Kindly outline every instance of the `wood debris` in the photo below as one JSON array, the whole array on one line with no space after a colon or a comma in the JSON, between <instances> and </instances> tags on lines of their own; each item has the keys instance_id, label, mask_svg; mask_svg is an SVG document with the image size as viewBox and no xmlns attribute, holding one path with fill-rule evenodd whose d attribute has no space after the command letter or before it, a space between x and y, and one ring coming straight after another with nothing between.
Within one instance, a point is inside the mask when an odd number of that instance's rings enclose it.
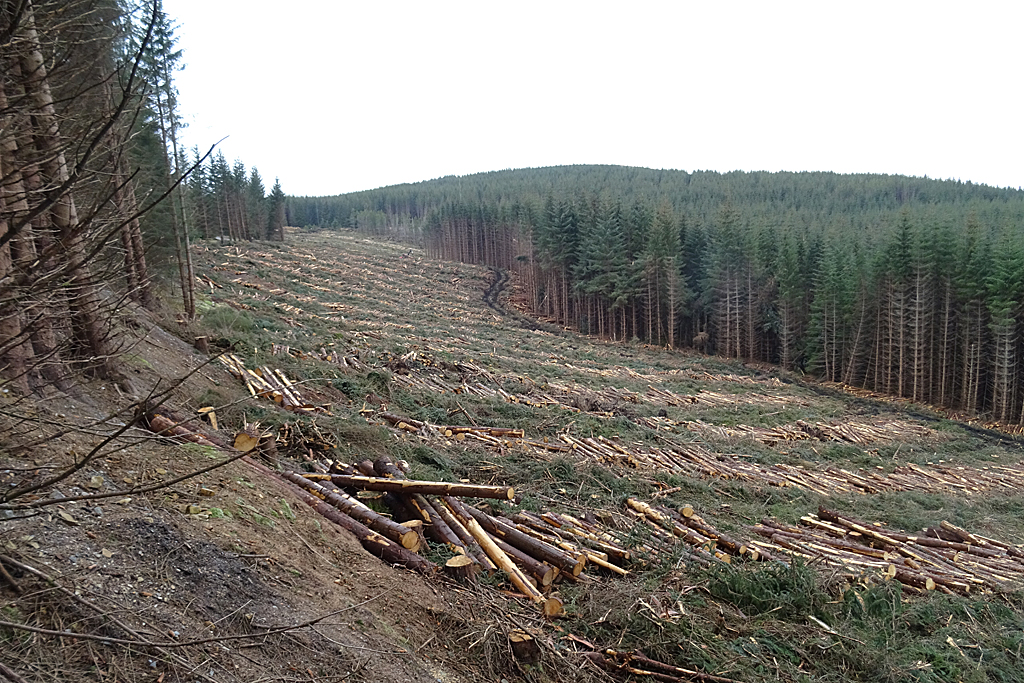
<instances>
[{"instance_id":1,"label":"wood debris","mask_svg":"<svg viewBox=\"0 0 1024 683\"><path fill-rule=\"evenodd\" d=\"M886 580L899 580L905 592L918 593L927 590L964 594L1000 590L1015 590L1024 578L1024 549L1001 541L972 534L945 521L918 534L909 534L866 522L836 511L820 507L817 515L805 515L796 528L767 518L749 529L764 540L751 541L755 547L769 552L812 560L822 565L843 569L851 579Z\"/></svg>"},{"instance_id":2,"label":"wood debris","mask_svg":"<svg viewBox=\"0 0 1024 683\"><path fill-rule=\"evenodd\" d=\"M236 378L242 380L252 396L267 398L286 410L299 413L330 413L326 407L313 405L304 399L295 383L291 381L283 371L265 366L252 370L247 369L243 361L233 354L225 354L217 357Z\"/></svg>"}]
</instances>

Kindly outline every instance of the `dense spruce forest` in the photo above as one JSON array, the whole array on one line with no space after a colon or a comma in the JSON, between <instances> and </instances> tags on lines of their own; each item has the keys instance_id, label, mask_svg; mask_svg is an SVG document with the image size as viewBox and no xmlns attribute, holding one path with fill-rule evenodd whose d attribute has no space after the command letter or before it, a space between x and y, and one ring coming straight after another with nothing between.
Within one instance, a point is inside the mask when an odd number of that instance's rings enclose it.
<instances>
[{"instance_id":1,"label":"dense spruce forest","mask_svg":"<svg viewBox=\"0 0 1024 683\"><path fill-rule=\"evenodd\" d=\"M1020 316L1024 293L1024 192L963 182L869 174L734 172L689 172L613 166L565 166L452 177L332 197L292 197L287 203L290 224L357 229L366 233L419 243L436 257L508 269L517 275L528 311L579 331L618 340L693 347L722 356L768 362L814 373L821 378L1024 425L1024 373L1018 369L1024 353Z\"/></svg>"}]
</instances>

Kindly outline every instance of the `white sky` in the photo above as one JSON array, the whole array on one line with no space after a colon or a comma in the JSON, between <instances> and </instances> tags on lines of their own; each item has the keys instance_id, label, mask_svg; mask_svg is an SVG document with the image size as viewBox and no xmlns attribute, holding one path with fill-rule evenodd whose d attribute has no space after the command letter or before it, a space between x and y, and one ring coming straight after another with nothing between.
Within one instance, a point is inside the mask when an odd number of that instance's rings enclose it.
<instances>
[{"instance_id":1,"label":"white sky","mask_svg":"<svg viewBox=\"0 0 1024 683\"><path fill-rule=\"evenodd\" d=\"M224 155L258 167L268 188L278 175L286 194L325 195L500 169L573 164L616 164L675 169L870 172L962 179L999 186L1024 187L1024 136L1020 30L1024 23L1024 2L1010 1L727 2L549 1L391 2L380 0L164 0L164 9L176 22L186 67L177 78L187 143L207 147L226 135Z\"/></svg>"}]
</instances>

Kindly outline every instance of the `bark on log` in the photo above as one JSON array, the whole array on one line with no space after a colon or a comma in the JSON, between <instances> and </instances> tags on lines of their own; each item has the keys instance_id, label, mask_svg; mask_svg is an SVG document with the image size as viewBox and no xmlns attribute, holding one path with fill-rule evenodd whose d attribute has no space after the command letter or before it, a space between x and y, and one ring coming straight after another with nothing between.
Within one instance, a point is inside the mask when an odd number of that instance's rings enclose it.
<instances>
[{"instance_id":1,"label":"bark on log","mask_svg":"<svg viewBox=\"0 0 1024 683\"><path fill-rule=\"evenodd\" d=\"M204 435L191 431L182 425L175 422L161 414L155 414L149 419L150 429L159 435L177 437L193 443L207 446L216 447L216 444L207 439Z\"/></svg>"},{"instance_id":2,"label":"bark on log","mask_svg":"<svg viewBox=\"0 0 1024 683\"><path fill-rule=\"evenodd\" d=\"M333 492L328 489L293 472L281 472L280 476L304 488L334 507L361 523L399 544L405 549L417 552L420 548L420 538L417 532L377 513L350 496Z\"/></svg>"},{"instance_id":3,"label":"bark on log","mask_svg":"<svg viewBox=\"0 0 1024 683\"><path fill-rule=\"evenodd\" d=\"M453 513L453 511L443 503L433 506L439 515L466 547L468 555L477 563L484 567L489 574L493 574L497 568L462 523Z\"/></svg>"},{"instance_id":4,"label":"bark on log","mask_svg":"<svg viewBox=\"0 0 1024 683\"><path fill-rule=\"evenodd\" d=\"M474 581L479 567L472 559L465 555L458 554L447 561L444 566L444 572L461 583L468 583Z\"/></svg>"},{"instance_id":5,"label":"bark on log","mask_svg":"<svg viewBox=\"0 0 1024 683\"><path fill-rule=\"evenodd\" d=\"M324 502L317 499L308 493L304 498L305 502L324 517L349 531L358 538L365 549L372 554L392 564L397 564L424 574L433 574L437 569L437 565L417 554L400 546Z\"/></svg>"},{"instance_id":6,"label":"bark on log","mask_svg":"<svg viewBox=\"0 0 1024 683\"><path fill-rule=\"evenodd\" d=\"M410 495L416 493L427 495L445 495L510 500L514 500L514 489L510 487L478 485L457 483L422 481L397 478L340 475L332 475L332 481L336 486L361 488L366 490L383 491Z\"/></svg>"},{"instance_id":7,"label":"bark on log","mask_svg":"<svg viewBox=\"0 0 1024 683\"><path fill-rule=\"evenodd\" d=\"M504 522L470 506L463 507L488 532L523 551L533 557L569 573L573 576L579 576L586 563L584 557L574 557L545 542L541 541L518 530L511 524Z\"/></svg>"},{"instance_id":8,"label":"bark on log","mask_svg":"<svg viewBox=\"0 0 1024 683\"><path fill-rule=\"evenodd\" d=\"M509 641L512 652L516 659L526 664L534 664L539 660L540 654L539 646L533 637L524 630L515 630L509 633Z\"/></svg>"},{"instance_id":9,"label":"bark on log","mask_svg":"<svg viewBox=\"0 0 1024 683\"><path fill-rule=\"evenodd\" d=\"M464 553L467 549L464 543L446 523L430 502L421 493L397 492L395 493L418 519L422 519L427 525L424 530L427 535L439 542L447 545L453 549L461 548ZM405 473L386 456L383 456L371 464L368 460L363 461L358 464L360 470L365 472L369 468L370 472L385 477L382 481L405 481ZM379 479L378 477L369 476L364 478Z\"/></svg>"}]
</instances>

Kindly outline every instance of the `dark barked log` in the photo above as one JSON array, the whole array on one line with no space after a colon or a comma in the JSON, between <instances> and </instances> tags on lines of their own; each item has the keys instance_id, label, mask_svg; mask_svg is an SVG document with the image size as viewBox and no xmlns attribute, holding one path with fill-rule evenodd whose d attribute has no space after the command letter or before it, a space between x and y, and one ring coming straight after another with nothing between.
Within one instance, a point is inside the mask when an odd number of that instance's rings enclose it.
<instances>
[{"instance_id":1,"label":"dark barked log","mask_svg":"<svg viewBox=\"0 0 1024 683\"><path fill-rule=\"evenodd\" d=\"M382 477L389 477L399 479L405 479L406 475L404 471L397 466L388 456L382 456L371 463L371 472L367 473L363 467L359 468L368 476L373 476L378 475Z\"/></svg>"},{"instance_id":2,"label":"dark barked log","mask_svg":"<svg viewBox=\"0 0 1024 683\"><path fill-rule=\"evenodd\" d=\"M418 518L422 519L425 525L424 530L426 534L435 540L448 546L453 549L460 548L465 552L465 545L447 524L429 501L422 494L414 494L406 497L409 505L417 514Z\"/></svg>"},{"instance_id":3,"label":"dark barked log","mask_svg":"<svg viewBox=\"0 0 1024 683\"><path fill-rule=\"evenodd\" d=\"M558 570L544 563L539 561L522 551L506 543L499 538L492 538L495 544L512 559L515 563L536 580L541 588L546 588L551 585L558 574Z\"/></svg>"},{"instance_id":4,"label":"dark barked log","mask_svg":"<svg viewBox=\"0 0 1024 683\"><path fill-rule=\"evenodd\" d=\"M416 553L404 548L362 524L323 501L319 500L310 494L305 494L304 501L324 517L352 533L369 553L391 564L399 565L426 574L433 574L437 569L437 565Z\"/></svg>"},{"instance_id":5,"label":"dark barked log","mask_svg":"<svg viewBox=\"0 0 1024 683\"><path fill-rule=\"evenodd\" d=\"M517 629L510 632L509 637L510 647L515 658L519 661L525 664L534 664L540 659L540 649L535 639L528 633L524 630Z\"/></svg>"},{"instance_id":6,"label":"dark barked log","mask_svg":"<svg viewBox=\"0 0 1024 683\"><path fill-rule=\"evenodd\" d=\"M936 585L934 579L929 576L902 569L893 564L889 564L885 570L885 574L903 584L926 590L934 590Z\"/></svg>"},{"instance_id":7,"label":"dark barked log","mask_svg":"<svg viewBox=\"0 0 1024 683\"><path fill-rule=\"evenodd\" d=\"M344 494L334 492L293 472L281 472L282 477L306 489L322 500L391 540L399 544L404 548L415 552L420 549L420 538L417 532L381 515L354 499Z\"/></svg>"},{"instance_id":8,"label":"dark barked log","mask_svg":"<svg viewBox=\"0 0 1024 683\"><path fill-rule=\"evenodd\" d=\"M191 431L181 424L177 424L169 418L159 414L155 414L149 418L150 429L158 435L172 437L177 437L196 444L215 447L216 445L201 434Z\"/></svg>"},{"instance_id":9,"label":"dark barked log","mask_svg":"<svg viewBox=\"0 0 1024 683\"><path fill-rule=\"evenodd\" d=\"M514 500L514 491L512 487L477 485L447 482L437 482L402 479L396 477L376 477L341 475L331 475L331 480L335 486L360 488L366 490L383 491L409 495L417 493L425 495L445 495L510 500ZM323 475L309 475L313 478L318 478Z\"/></svg>"},{"instance_id":10,"label":"dark barked log","mask_svg":"<svg viewBox=\"0 0 1024 683\"><path fill-rule=\"evenodd\" d=\"M514 528L514 523L502 521L466 504L463 508L489 533L535 558L574 576L579 576L586 564L586 559L582 556L575 557L547 543Z\"/></svg>"}]
</instances>

